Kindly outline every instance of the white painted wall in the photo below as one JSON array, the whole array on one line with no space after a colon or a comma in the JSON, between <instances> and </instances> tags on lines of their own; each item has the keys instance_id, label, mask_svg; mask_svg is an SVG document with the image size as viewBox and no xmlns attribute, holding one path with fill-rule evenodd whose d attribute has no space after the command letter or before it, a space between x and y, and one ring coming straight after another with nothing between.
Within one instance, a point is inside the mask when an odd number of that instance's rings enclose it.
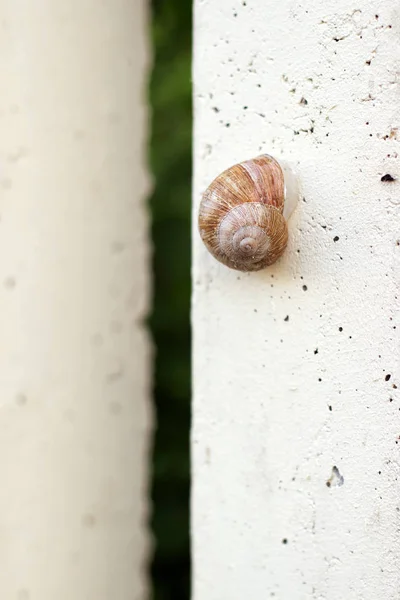
<instances>
[{"instance_id":1,"label":"white painted wall","mask_svg":"<svg viewBox=\"0 0 400 600\"><path fill-rule=\"evenodd\" d=\"M399 6L386 0L336 1L197 0L195 8L195 146L193 311L194 341L193 476L192 513L194 575L194 600L378 600L398 600L400 591L400 503L399 499L400 447L399 283L400 279L400 182L380 182L385 173L399 178ZM282 260L264 273L243 274L226 269L207 254L197 232L197 210L202 191L222 169L265 151L298 163L304 198L290 221L290 244Z\"/></svg>"},{"instance_id":2,"label":"white painted wall","mask_svg":"<svg viewBox=\"0 0 400 600\"><path fill-rule=\"evenodd\" d=\"M148 301L148 268L147 219L143 204L148 187L144 155L147 112L143 102L148 53L146 38L147 2L119 0L43 0L31 1L0 0L0 10L0 410L0 598L8 600L141 600L147 597L144 573L149 543L146 529L148 476L147 459L151 417L149 407L149 342L143 323Z\"/></svg>"}]
</instances>

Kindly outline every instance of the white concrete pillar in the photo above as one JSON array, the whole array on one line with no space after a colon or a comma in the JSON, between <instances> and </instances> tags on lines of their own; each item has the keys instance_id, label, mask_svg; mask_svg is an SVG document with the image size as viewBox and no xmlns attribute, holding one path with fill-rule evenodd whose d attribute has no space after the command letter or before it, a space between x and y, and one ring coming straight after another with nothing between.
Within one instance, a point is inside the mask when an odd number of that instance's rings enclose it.
<instances>
[{"instance_id":1,"label":"white concrete pillar","mask_svg":"<svg viewBox=\"0 0 400 600\"><path fill-rule=\"evenodd\" d=\"M192 513L194 571L194 600L378 600L398 600L400 587L399 496L400 409L399 320L400 244L399 145L399 13L394 4L383 0L298 2L265 0L197 0L195 14L195 146L193 312L194 334L193 482ZM217 263L207 252L197 233L197 210L202 191L222 169L265 151L297 162L304 196L290 222L290 242L284 257L270 269L252 274L237 273Z\"/></svg>"},{"instance_id":2,"label":"white concrete pillar","mask_svg":"<svg viewBox=\"0 0 400 600\"><path fill-rule=\"evenodd\" d=\"M28 1L0 0L0 486L0 597L6 600L140 600L147 597L144 573L148 550L147 518L148 448L151 417L149 407L149 342L143 323L148 301L148 271L147 219L144 206L148 185L145 166L146 110L144 104L148 51L146 38L147 2L119 0L46 0Z\"/></svg>"}]
</instances>

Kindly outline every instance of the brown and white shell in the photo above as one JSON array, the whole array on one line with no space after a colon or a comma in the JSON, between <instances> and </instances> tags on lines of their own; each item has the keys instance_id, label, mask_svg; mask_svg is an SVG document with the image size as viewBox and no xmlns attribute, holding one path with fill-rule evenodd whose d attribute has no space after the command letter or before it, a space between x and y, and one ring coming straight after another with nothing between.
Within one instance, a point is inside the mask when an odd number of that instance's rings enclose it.
<instances>
[{"instance_id":1,"label":"brown and white shell","mask_svg":"<svg viewBox=\"0 0 400 600\"><path fill-rule=\"evenodd\" d=\"M285 195L284 175L281 167L275 159L268 155L262 155L257 158L240 163L226 170L213 181L204 193L200 206L199 217L199 229L202 240L212 255L219 261L230 268L242 271L257 271L274 263L284 252L288 239L288 227L283 214Z\"/></svg>"}]
</instances>

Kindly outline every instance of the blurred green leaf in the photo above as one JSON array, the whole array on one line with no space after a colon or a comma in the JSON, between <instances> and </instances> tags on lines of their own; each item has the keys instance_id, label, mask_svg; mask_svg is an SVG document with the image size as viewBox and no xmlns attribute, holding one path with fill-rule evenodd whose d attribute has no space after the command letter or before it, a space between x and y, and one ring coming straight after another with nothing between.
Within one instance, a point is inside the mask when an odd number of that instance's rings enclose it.
<instances>
[{"instance_id":1,"label":"blurred green leaf","mask_svg":"<svg viewBox=\"0 0 400 600\"><path fill-rule=\"evenodd\" d=\"M156 545L152 564L153 600L190 600L189 518L189 469L190 381L190 235L192 143L191 53L192 37L192 0L152 0L153 13L152 28L154 63L149 92L152 111L152 127L149 160L155 180L155 188L149 203L152 217L153 261L153 310L148 320L156 347L154 397L157 414L157 428L154 441L152 495L153 508L152 527Z\"/></svg>"}]
</instances>

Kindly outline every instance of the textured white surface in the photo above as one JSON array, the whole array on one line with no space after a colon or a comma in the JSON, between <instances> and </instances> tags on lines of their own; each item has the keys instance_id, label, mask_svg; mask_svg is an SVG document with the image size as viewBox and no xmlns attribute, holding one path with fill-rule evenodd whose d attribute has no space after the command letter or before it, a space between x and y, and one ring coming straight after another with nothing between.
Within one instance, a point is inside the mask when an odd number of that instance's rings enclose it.
<instances>
[{"instance_id":1,"label":"textured white surface","mask_svg":"<svg viewBox=\"0 0 400 600\"><path fill-rule=\"evenodd\" d=\"M0 390L0 597L5 600L141 600L147 596L143 568L148 546L146 528L147 456L150 416L149 406L148 339L142 324L148 297L146 218L143 205L148 184L144 166L145 114L143 99L147 61L145 1L109 0L46 0L28 1L0 0L0 10Z\"/></svg>"},{"instance_id":2,"label":"textured white surface","mask_svg":"<svg viewBox=\"0 0 400 600\"><path fill-rule=\"evenodd\" d=\"M378 600L398 600L400 592L400 461L400 371L399 366L400 182L380 182L385 173L400 178L398 155L400 27L400 6L385 0L295 2L288 0L197 0L195 11L195 140L193 312L194 342L193 478L192 509L194 576L194 600ZM290 220L290 242L284 257L273 268L254 274L239 274L217 263L204 249L197 232L197 208L205 186L225 167L263 152L282 156L298 165L304 197Z\"/></svg>"}]
</instances>

